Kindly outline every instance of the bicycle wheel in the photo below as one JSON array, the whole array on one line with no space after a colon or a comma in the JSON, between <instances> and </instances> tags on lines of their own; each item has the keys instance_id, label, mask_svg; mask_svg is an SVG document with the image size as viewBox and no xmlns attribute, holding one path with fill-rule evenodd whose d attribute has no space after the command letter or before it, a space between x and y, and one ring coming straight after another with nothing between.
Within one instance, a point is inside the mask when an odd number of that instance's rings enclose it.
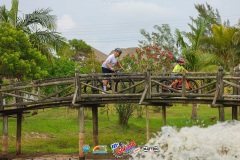
<instances>
[{"instance_id":1,"label":"bicycle wheel","mask_svg":"<svg viewBox=\"0 0 240 160\"><path fill-rule=\"evenodd\" d=\"M83 93L94 94L100 93L99 92L99 90L86 85L83 87ZM102 90L102 82L99 80L96 81L96 86L94 87L98 88L101 88ZM91 81L87 81L86 84L91 85L92 85L92 82Z\"/></svg>"},{"instance_id":2,"label":"bicycle wheel","mask_svg":"<svg viewBox=\"0 0 240 160\"><path fill-rule=\"evenodd\" d=\"M115 85L115 91L118 92L119 92L127 88L129 88L129 87L134 85L134 81L131 79L127 80L124 80L126 81L120 80L118 80ZM127 90L122 92L123 93L135 93L136 91L136 87L132 87L134 88L131 88Z\"/></svg>"},{"instance_id":3,"label":"bicycle wheel","mask_svg":"<svg viewBox=\"0 0 240 160\"><path fill-rule=\"evenodd\" d=\"M198 83L194 80L190 80L192 79L188 80L189 88L188 90L187 88L188 91L197 89L198 87ZM193 93L197 93L200 91L198 90L194 91L193 92Z\"/></svg>"},{"instance_id":4,"label":"bicycle wheel","mask_svg":"<svg viewBox=\"0 0 240 160\"><path fill-rule=\"evenodd\" d=\"M167 86L169 86L172 82L169 80L160 80L160 83L164 85L166 85L164 86L159 85L158 84L156 89L158 93L159 92L162 92L167 93L165 92L170 92L172 91L168 89L170 88L164 87Z\"/></svg>"}]
</instances>

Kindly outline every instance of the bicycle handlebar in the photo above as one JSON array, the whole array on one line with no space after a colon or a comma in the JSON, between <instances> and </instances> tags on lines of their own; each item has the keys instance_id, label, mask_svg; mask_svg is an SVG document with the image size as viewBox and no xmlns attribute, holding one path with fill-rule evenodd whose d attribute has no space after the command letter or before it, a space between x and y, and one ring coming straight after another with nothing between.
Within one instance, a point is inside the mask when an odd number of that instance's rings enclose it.
<instances>
[{"instance_id":1,"label":"bicycle handlebar","mask_svg":"<svg viewBox=\"0 0 240 160\"><path fill-rule=\"evenodd\" d=\"M113 73L118 73L124 70L122 69L118 69L113 71L115 72Z\"/></svg>"}]
</instances>

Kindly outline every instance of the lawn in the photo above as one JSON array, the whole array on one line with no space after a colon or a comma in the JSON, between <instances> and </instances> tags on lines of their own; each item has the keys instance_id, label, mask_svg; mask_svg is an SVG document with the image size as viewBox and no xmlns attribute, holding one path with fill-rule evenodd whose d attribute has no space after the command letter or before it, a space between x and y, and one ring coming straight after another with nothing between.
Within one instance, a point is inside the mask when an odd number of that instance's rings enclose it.
<instances>
[{"instance_id":1,"label":"lawn","mask_svg":"<svg viewBox=\"0 0 240 160\"><path fill-rule=\"evenodd\" d=\"M22 153L76 153L79 151L78 140L78 109L71 109L67 107L63 107L61 108L56 108L39 110L37 115L32 116L31 113L25 114L22 126ZM143 114L141 118L138 118L136 110L131 118L130 118L127 126L122 126L118 124L118 116L112 104L107 107L99 108L99 138L99 144L110 146L113 142L129 142L133 140L135 141L137 145L144 145L146 142L146 130L145 107L143 105ZM198 119L194 121L191 118L192 106L179 104L167 108L167 125L176 127L176 128L196 126L207 127L207 126L216 124L218 120L218 109L209 107L208 105L200 105L197 111ZM149 106L149 122L150 138L154 137L154 133L161 131L162 123L162 115L161 110L158 114L154 112L153 107ZM92 120L91 109L85 109L85 144L89 144L92 149L93 146L93 142L92 127L93 129ZM8 125L9 132L8 135L9 137L8 146L9 144L8 153L16 153L16 118L10 117ZM225 120L231 120L231 108L225 108ZM216 115L216 120L212 120L210 119ZM109 108L107 114L106 108Z\"/></svg>"}]
</instances>

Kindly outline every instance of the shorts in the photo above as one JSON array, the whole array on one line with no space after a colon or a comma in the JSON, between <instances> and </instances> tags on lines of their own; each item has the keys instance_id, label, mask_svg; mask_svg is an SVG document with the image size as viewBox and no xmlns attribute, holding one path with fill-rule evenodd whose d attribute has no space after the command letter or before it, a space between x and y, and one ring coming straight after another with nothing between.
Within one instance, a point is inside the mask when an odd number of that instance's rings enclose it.
<instances>
[{"instance_id":1,"label":"shorts","mask_svg":"<svg viewBox=\"0 0 240 160\"><path fill-rule=\"evenodd\" d=\"M102 73L113 73L115 72L107 68L102 67ZM102 77L110 77L110 75L105 75Z\"/></svg>"},{"instance_id":2,"label":"shorts","mask_svg":"<svg viewBox=\"0 0 240 160\"><path fill-rule=\"evenodd\" d=\"M177 76L181 76L181 74L174 73L176 74L172 73L171 75L172 77ZM174 81L179 79L172 79Z\"/></svg>"},{"instance_id":3,"label":"shorts","mask_svg":"<svg viewBox=\"0 0 240 160\"><path fill-rule=\"evenodd\" d=\"M102 67L102 73L113 73L115 72L107 68Z\"/></svg>"}]
</instances>

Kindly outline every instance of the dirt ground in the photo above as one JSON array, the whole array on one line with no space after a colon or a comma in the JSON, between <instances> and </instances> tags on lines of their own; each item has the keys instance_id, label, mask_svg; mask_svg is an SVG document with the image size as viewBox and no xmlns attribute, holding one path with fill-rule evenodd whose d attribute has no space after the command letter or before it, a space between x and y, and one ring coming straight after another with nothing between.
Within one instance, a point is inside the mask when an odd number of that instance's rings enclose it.
<instances>
[{"instance_id":1,"label":"dirt ground","mask_svg":"<svg viewBox=\"0 0 240 160\"><path fill-rule=\"evenodd\" d=\"M22 154L20 155L8 155L8 157L4 159L3 157L1 158L0 159L3 160L74 160L79 159L78 154Z\"/></svg>"},{"instance_id":2,"label":"dirt ground","mask_svg":"<svg viewBox=\"0 0 240 160\"><path fill-rule=\"evenodd\" d=\"M77 152L76 154L30 154L12 155L8 155L8 158L6 158L0 157L0 160L79 160L79 156ZM100 160L116 160L114 159L122 160L126 160L130 158L128 157L118 158L114 157L112 153L104 154L105 155L97 154L93 154L89 153L85 155L85 160L91 160L95 159Z\"/></svg>"}]
</instances>

